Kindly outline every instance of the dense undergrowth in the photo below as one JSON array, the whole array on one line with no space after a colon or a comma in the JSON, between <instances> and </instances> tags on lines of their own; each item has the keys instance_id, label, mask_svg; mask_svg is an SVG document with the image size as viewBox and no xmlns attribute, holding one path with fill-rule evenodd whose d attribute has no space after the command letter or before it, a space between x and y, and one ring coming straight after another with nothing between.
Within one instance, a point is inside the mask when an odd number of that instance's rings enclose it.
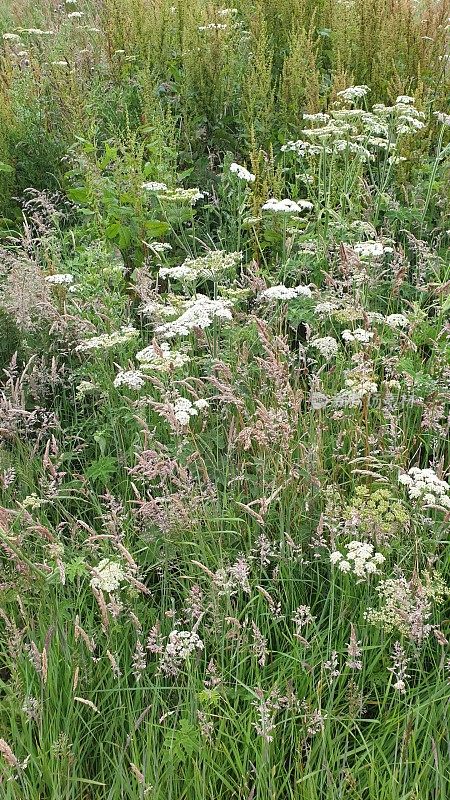
<instances>
[{"instance_id":1,"label":"dense undergrowth","mask_svg":"<svg viewBox=\"0 0 450 800\"><path fill-rule=\"evenodd\" d=\"M1 8L0 253L0 793L7 800L444 800L449 796L449 540L449 227L448 3L351 0L243 0L230 10L210 3L138 0L30 4L21 0Z\"/></svg>"}]
</instances>

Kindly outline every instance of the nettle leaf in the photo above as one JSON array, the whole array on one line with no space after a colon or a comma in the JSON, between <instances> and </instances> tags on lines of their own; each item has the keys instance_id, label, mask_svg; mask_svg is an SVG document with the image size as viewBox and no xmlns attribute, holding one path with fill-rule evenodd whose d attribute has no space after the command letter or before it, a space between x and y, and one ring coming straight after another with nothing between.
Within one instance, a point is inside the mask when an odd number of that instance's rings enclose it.
<instances>
[{"instance_id":1,"label":"nettle leaf","mask_svg":"<svg viewBox=\"0 0 450 800\"><path fill-rule=\"evenodd\" d=\"M114 474L117 469L117 461L111 456L103 456L92 463L85 471L85 476L90 480L98 480L104 483Z\"/></svg>"},{"instance_id":2,"label":"nettle leaf","mask_svg":"<svg viewBox=\"0 0 450 800\"><path fill-rule=\"evenodd\" d=\"M150 220L145 222L144 227L148 238L157 238L164 235L170 231L170 225L165 222L157 220Z\"/></svg>"},{"instance_id":3,"label":"nettle leaf","mask_svg":"<svg viewBox=\"0 0 450 800\"><path fill-rule=\"evenodd\" d=\"M89 194L87 188L83 187L75 187L67 190L67 194L69 198L76 203L85 204L89 203Z\"/></svg>"}]
</instances>

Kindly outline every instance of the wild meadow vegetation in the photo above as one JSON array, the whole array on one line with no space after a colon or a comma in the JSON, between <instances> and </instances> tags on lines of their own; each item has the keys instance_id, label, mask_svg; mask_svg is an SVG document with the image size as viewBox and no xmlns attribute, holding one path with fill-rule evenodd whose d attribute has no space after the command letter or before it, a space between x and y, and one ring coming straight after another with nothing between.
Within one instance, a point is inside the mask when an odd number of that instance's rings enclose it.
<instances>
[{"instance_id":1,"label":"wild meadow vegetation","mask_svg":"<svg viewBox=\"0 0 450 800\"><path fill-rule=\"evenodd\" d=\"M0 11L0 793L4 800L444 800L450 796L449 518L450 334L448 0L237 0L233 9L203 0L3 0Z\"/></svg>"}]
</instances>

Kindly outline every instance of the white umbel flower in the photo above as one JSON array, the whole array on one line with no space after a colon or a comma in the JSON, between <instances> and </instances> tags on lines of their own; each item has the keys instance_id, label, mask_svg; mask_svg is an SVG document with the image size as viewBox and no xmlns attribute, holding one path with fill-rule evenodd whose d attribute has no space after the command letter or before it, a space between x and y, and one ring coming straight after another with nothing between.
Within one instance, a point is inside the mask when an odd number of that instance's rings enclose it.
<instances>
[{"instance_id":1,"label":"white umbel flower","mask_svg":"<svg viewBox=\"0 0 450 800\"><path fill-rule=\"evenodd\" d=\"M125 577L124 570L120 564L109 559L106 558L101 560L97 566L93 571L95 576L91 579L90 583L93 588L111 593L119 589L121 584Z\"/></svg>"},{"instance_id":2,"label":"white umbel flower","mask_svg":"<svg viewBox=\"0 0 450 800\"><path fill-rule=\"evenodd\" d=\"M234 174L241 180L251 183L255 182L255 175L248 170L243 166L233 161L230 166L230 172Z\"/></svg>"},{"instance_id":3,"label":"white umbel flower","mask_svg":"<svg viewBox=\"0 0 450 800\"><path fill-rule=\"evenodd\" d=\"M274 213L280 213L287 214L300 213L306 210L312 210L313 205L310 201L304 200L292 201L294 200L286 199L279 200L271 198L263 204L262 209L264 211L268 211Z\"/></svg>"}]
</instances>

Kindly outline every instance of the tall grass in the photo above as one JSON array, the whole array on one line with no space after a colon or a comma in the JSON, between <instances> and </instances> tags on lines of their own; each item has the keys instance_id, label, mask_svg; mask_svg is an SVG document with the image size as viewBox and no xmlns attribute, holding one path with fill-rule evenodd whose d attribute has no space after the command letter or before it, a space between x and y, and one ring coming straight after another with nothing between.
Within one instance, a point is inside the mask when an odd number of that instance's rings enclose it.
<instances>
[{"instance_id":1,"label":"tall grass","mask_svg":"<svg viewBox=\"0 0 450 800\"><path fill-rule=\"evenodd\" d=\"M0 13L3 41L0 66L0 326L0 793L5 800L348 800L446 800L449 790L448 522L449 518L448 199L448 76L445 46L448 4L436 3L289 0L239 1L232 10L206 2L131 0L50 4L7 2Z\"/></svg>"}]
</instances>

